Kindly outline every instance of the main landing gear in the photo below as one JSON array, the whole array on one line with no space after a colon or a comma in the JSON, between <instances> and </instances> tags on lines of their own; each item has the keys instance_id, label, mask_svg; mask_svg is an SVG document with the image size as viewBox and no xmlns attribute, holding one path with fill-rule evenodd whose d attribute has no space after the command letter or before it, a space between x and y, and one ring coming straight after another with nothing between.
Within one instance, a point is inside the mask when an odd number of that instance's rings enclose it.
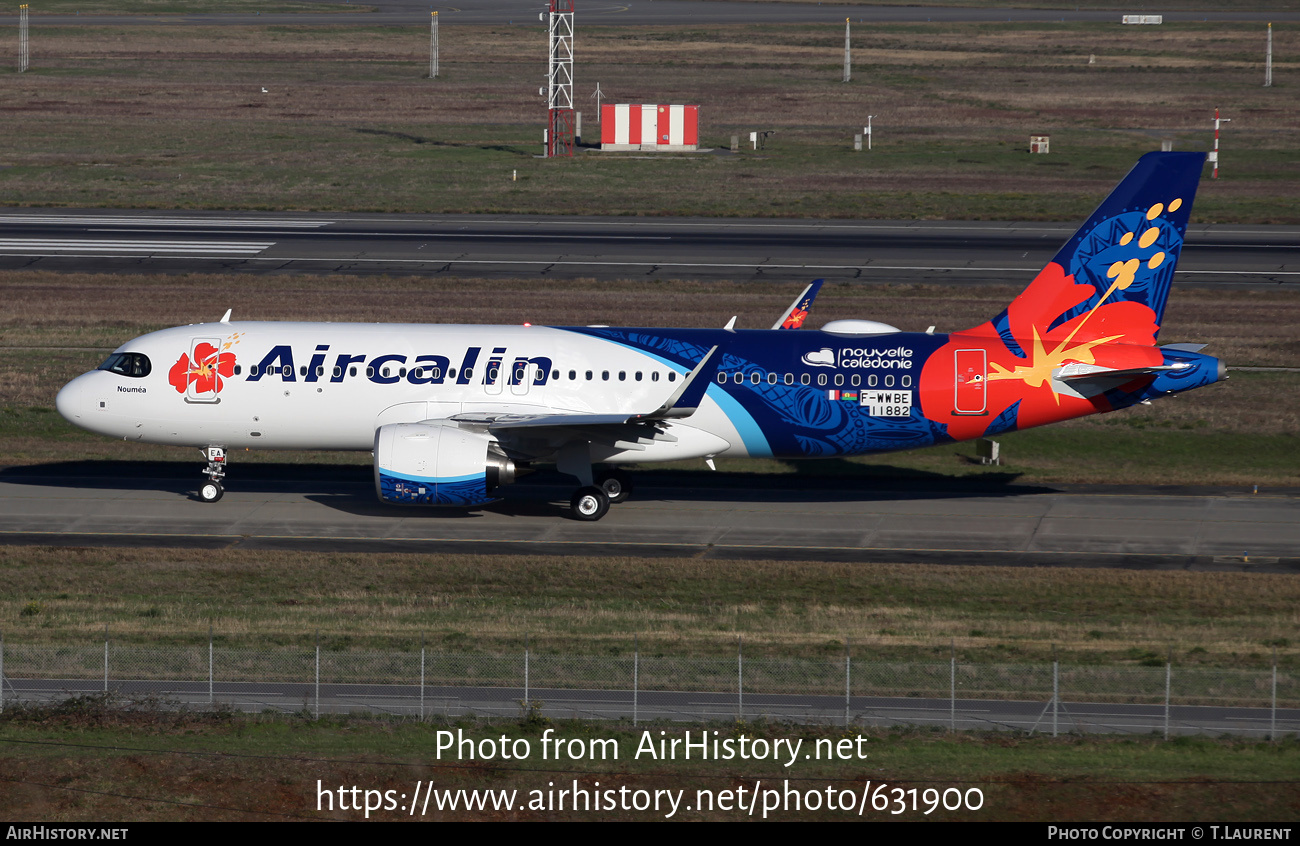
<instances>
[{"instance_id":1,"label":"main landing gear","mask_svg":"<svg viewBox=\"0 0 1300 846\"><path fill-rule=\"evenodd\" d=\"M606 515L611 504L616 504L626 501L632 493L633 485L630 476L625 471L614 468L604 468L593 476L594 484L581 486L571 498L570 504L574 518L583 521L597 521Z\"/></svg>"},{"instance_id":2,"label":"main landing gear","mask_svg":"<svg viewBox=\"0 0 1300 846\"><path fill-rule=\"evenodd\" d=\"M557 453L557 468L560 473L576 478L580 486L570 499L571 513L574 519L591 522L601 519L608 512L610 505L624 502L630 495L633 488L631 477L623 470L608 466L593 467L589 443L578 441L565 444Z\"/></svg>"},{"instance_id":3,"label":"main landing gear","mask_svg":"<svg viewBox=\"0 0 1300 846\"><path fill-rule=\"evenodd\" d=\"M218 502L225 492L221 482L225 475L225 467L226 457L224 448L218 447L209 447L204 451L208 461L207 466L203 472L208 478L200 487L198 493L199 498L205 502Z\"/></svg>"}]
</instances>

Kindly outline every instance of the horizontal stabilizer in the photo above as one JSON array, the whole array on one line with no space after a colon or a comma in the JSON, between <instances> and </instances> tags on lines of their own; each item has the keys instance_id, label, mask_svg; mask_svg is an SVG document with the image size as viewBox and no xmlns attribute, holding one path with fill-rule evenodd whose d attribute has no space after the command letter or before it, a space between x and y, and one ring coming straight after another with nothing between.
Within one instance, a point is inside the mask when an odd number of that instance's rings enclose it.
<instances>
[{"instance_id":1,"label":"horizontal stabilizer","mask_svg":"<svg viewBox=\"0 0 1300 846\"><path fill-rule=\"evenodd\" d=\"M1056 379L1068 383L1074 383L1091 380L1108 379L1129 379L1144 376L1154 376L1162 372L1184 369L1188 365L1180 363L1179 364L1121 369L1116 369L1084 364L1069 364L1057 369L1054 375Z\"/></svg>"}]
</instances>

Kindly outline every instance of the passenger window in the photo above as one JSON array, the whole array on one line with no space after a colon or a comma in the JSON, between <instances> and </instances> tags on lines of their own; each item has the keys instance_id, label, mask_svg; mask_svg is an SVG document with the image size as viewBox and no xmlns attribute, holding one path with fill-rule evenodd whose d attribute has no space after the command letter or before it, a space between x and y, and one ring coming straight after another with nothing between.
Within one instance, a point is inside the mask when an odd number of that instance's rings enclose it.
<instances>
[{"instance_id":1,"label":"passenger window","mask_svg":"<svg viewBox=\"0 0 1300 846\"><path fill-rule=\"evenodd\" d=\"M306 377L308 370L306 365L300 367L300 376Z\"/></svg>"},{"instance_id":2,"label":"passenger window","mask_svg":"<svg viewBox=\"0 0 1300 846\"><path fill-rule=\"evenodd\" d=\"M784 384L788 386L794 384L794 375L791 373L786 373L784 377Z\"/></svg>"},{"instance_id":3,"label":"passenger window","mask_svg":"<svg viewBox=\"0 0 1300 846\"><path fill-rule=\"evenodd\" d=\"M819 386L824 386L827 382L827 376L824 374L819 374L818 377L817 382Z\"/></svg>"},{"instance_id":4,"label":"passenger window","mask_svg":"<svg viewBox=\"0 0 1300 846\"><path fill-rule=\"evenodd\" d=\"M375 375L375 371L373 367L368 366L366 369L366 374L367 378L371 378Z\"/></svg>"},{"instance_id":5,"label":"passenger window","mask_svg":"<svg viewBox=\"0 0 1300 846\"><path fill-rule=\"evenodd\" d=\"M462 379L467 381L473 378L473 368L469 367L462 370Z\"/></svg>"},{"instance_id":6,"label":"passenger window","mask_svg":"<svg viewBox=\"0 0 1300 846\"><path fill-rule=\"evenodd\" d=\"M759 372L756 371L751 374L751 383L754 385L758 385L762 378Z\"/></svg>"},{"instance_id":7,"label":"passenger window","mask_svg":"<svg viewBox=\"0 0 1300 846\"><path fill-rule=\"evenodd\" d=\"M577 381L577 376L576 371L570 370L568 374L569 381Z\"/></svg>"},{"instance_id":8,"label":"passenger window","mask_svg":"<svg viewBox=\"0 0 1300 846\"><path fill-rule=\"evenodd\" d=\"M851 377L851 385L855 387L859 386L861 382L861 378L860 375L855 373Z\"/></svg>"},{"instance_id":9,"label":"passenger window","mask_svg":"<svg viewBox=\"0 0 1300 846\"><path fill-rule=\"evenodd\" d=\"M844 378L842 374L837 373L834 378L834 384L837 386L842 386L844 382Z\"/></svg>"},{"instance_id":10,"label":"passenger window","mask_svg":"<svg viewBox=\"0 0 1300 846\"><path fill-rule=\"evenodd\" d=\"M653 371L651 374L651 381L658 381L660 375L658 371Z\"/></svg>"},{"instance_id":11,"label":"passenger window","mask_svg":"<svg viewBox=\"0 0 1300 846\"><path fill-rule=\"evenodd\" d=\"M911 387L912 383L912 377L909 375L903 375L900 380L900 386L906 388Z\"/></svg>"},{"instance_id":12,"label":"passenger window","mask_svg":"<svg viewBox=\"0 0 1300 846\"><path fill-rule=\"evenodd\" d=\"M590 382L593 378L593 372L589 370L585 372L585 379Z\"/></svg>"},{"instance_id":13,"label":"passenger window","mask_svg":"<svg viewBox=\"0 0 1300 846\"><path fill-rule=\"evenodd\" d=\"M293 374L292 369L289 365L284 365L282 372L283 377L292 377Z\"/></svg>"},{"instance_id":14,"label":"passenger window","mask_svg":"<svg viewBox=\"0 0 1300 846\"><path fill-rule=\"evenodd\" d=\"M891 374L887 374L884 379L884 384L886 388L893 387L894 383L894 376Z\"/></svg>"},{"instance_id":15,"label":"passenger window","mask_svg":"<svg viewBox=\"0 0 1300 846\"><path fill-rule=\"evenodd\" d=\"M619 381L626 381L626 371L619 371L618 376Z\"/></svg>"},{"instance_id":16,"label":"passenger window","mask_svg":"<svg viewBox=\"0 0 1300 846\"><path fill-rule=\"evenodd\" d=\"M873 374L868 375L867 383L869 387L875 387L877 384L877 375Z\"/></svg>"},{"instance_id":17,"label":"passenger window","mask_svg":"<svg viewBox=\"0 0 1300 846\"><path fill-rule=\"evenodd\" d=\"M320 377L324 375L324 370L323 366L316 366L316 377Z\"/></svg>"},{"instance_id":18,"label":"passenger window","mask_svg":"<svg viewBox=\"0 0 1300 846\"><path fill-rule=\"evenodd\" d=\"M778 381L778 375L774 373L770 373L767 378L768 384L771 385L776 385Z\"/></svg>"},{"instance_id":19,"label":"passenger window","mask_svg":"<svg viewBox=\"0 0 1300 846\"><path fill-rule=\"evenodd\" d=\"M718 373L717 380L719 384L725 384L727 380L726 374Z\"/></svg>"},{"instance_id":20,"label":"passenger window","mask_svg":"<svg viewBox=\"0 0 1300 846\"><path fill-rule=\"evenodd\" d=\"M399 369L399 378L404 378L407 373L407 369L403 367Z\"/></svg>"},{"instance_id":21,"label":"passenger window","mask_svg":"<svg viewBox=\"0 0 1300 846\"><path fill-rule=\"evenodd\" d=\"M339 366L335 366L333 369L333 374L332 374L334 378L338 378L342 376L342 368Z\"/></svg>"},{"instance_id":22,"label":"passenger window","mask_svg":"<svg viewBox=\"0 0 1300 846\"><path fill-rule=\"evenodd\" d=\"M241 366L237 364L234 369L234 375L238 375L237 376L241 374Z\"/></svg>"},{"instance_id":23,"label":"passenger window","mask_svg":"<svg viewBox=\"0 0 1300 846\"><path fill-rule=\"evenodd\" d=\"M602 371L602 381L608 381L610 376L609 371Z\"/></svg>"},{"instance_id":24,"label":"passenger window","mask_svg":"<svg viewBox=\"0 0 1300 846\"><path fill-rule=\"evenodd\" d=\"M430 371L430 379L436 380L440 378L440 368L436 367L432 367Z\"/></svg>"},{"instance_id":25,"label":"passenger window","mask_svg":"<svg viewBox=\"0 0 1300 846\"><path fill-rule=\"evenodd\" d=\"M805 386L810 385L810 375L807 373L805 373L800 375L800 383Z\"/></svg>"},{"instance_id":26,"label":"passenger window","mask_svg":"<svg viewBox=\"0 0 1300 846\"><path fill-rule=\"evenodd\" d=\"M675 371L670 371L668 374L668 381L673 382L676 380L676 375Z\"/></svg>"},{"instance_id":27,"label":"passenger window","mask_svg":"<svg viewBox=\"0 0 1300 846\"><path fill-rule=\"evenodd\" d=\"M350 368L350 376L356 377L358 371L357 367L353 366L351 367Z\"/></svg>"},{"instance_id":28,"label":"passenger window","mask_svg":"<svg viewBox=\"0 0 1300 846\"><path fill-rule=\"evenodd\" d=\"M737 384L743 384L744 378L743 373L736 373L734 376L734 382Z\"/></svg>"}]
</instances>

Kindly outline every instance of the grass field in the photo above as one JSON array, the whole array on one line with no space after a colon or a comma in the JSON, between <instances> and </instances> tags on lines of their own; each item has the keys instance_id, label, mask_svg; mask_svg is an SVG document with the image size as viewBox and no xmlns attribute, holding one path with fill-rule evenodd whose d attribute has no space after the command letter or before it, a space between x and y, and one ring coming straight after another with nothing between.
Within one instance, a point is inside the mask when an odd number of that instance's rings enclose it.
<instances>
[{"instance_id":1,"label":"grass field","mask_svg":"<svg viewBox=\"0 0 1300 846\"><path fill-rule=\"evenodd\" d=\"M522 651L526 635L535 653L630 655L637 636L642 654L735 655L737 634L744 637L747 657L841 657L848 637L858 659L946 661L954 647L961 662L1049 664L1054 654L1067 664L1162 664L1170 656L1179 666L1270 667L1275 650L1282 667L1295 667L1300 583L1285 575L936 566L901 556L897 565L679 559L386 554L0 547L0 613L7 642L95 645L107 634L117 643L207 644L209 626L224 647L311 646L319 630L325 649L417 649L422 641L435 651L495 653Z\"/></svg>"},{"instance_id":2,"label":"grass field","mask_svg":"<svg viewBox=\"0 0 1300 846\"><path fill-rule=\"evenodd\" d=\"M598 80L609 102L700 102L704 144L722 153L658 157L582 152L572 160L538 160L545 115L533 84L545 58L545 38L537 27L448 27L441 39L441 78L428 80L426 29L362 26L34 28L32 71L0 75L0 204L17 205L914 218L1081 219L1142 153L1170 139L1177 149L1209 149L1214 108L1226 109L1221 180L1202 184L1197 221L1297 222L1299 104L1285 81L1296 68L1297 31L1276 28L1275 87L1264 89L1262 25L926 24L874 26L857 51L854 82L840 83L842 29L804 26L582 28L578 48L576 91L588 139L595 136L593 91ZM731 135L774 129L765 151L727 152ZM873 114L874 151L855 154L851 142ZM1052 155L1026 154L1029 134L1052 134Z\"/></svg>"},{"instance_id":3,"label":"grass field","mask_svg":"<svg viewBox=\"0 0 1300 846\"><path fill-rule=\"evenodd\" d=\"M856 760L848 762L801 760L789 766L771 761L653 761L635 754L647 730L654 740L684 738L681 726L615 726L526 720L493 724L398 724L357 719L316 722L112 712L92 700L55 712L5 713L0 721L5 758L0 814L14 821L364 819L363 811L318 811L318 792L345 786L410 795L418 782L452 790L517 790L516 808L509 811L429 811L413 815L422 820L655 820L669 816L663 811L580 811L558 807L557 792L563 788L685 791L676 820L731 820L749 816L743 810L700 810L700 793L756 789L794 790L806 806L808 791L822 794L816 810L769 811L769 819L833 820L858 817L857 813L826 809L827 786L847 805L840 791L879 797L876 811L868 804L863 819L976 821L995 820L1082 822L1164 820L1224 822L1295 819L1294 739L1275 744L1187 738L1165 743L1144 739L1037 738L867 731L733 723L708 727L721 740L801 741L803 751L848 740ZM523 761L460 760L438 751L438 731L461 731L472 740L528 741L531 754ZM566 740L617 742L617 760L542 760L542 732L549 727ZM926 811L925 791L955 789L983 802L979 811ZM370 814L376 820L404 819L412 815L392 809ZM896 795L907 809L888 803ZM762 801L753 818L764 818ZM920 808L911 810L913 789Z\"/></svg>"}]
</instances>

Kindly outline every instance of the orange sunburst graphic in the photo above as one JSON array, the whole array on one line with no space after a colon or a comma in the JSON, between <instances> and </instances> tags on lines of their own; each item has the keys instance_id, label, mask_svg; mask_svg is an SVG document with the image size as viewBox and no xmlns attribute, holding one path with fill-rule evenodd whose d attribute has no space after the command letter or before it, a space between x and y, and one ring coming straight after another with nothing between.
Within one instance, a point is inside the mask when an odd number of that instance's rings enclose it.
<instances>
[{"instance_id":1,"label":"orange sunburst graphic","mask_svg":"<svg viewBox=\"0 0 1300 846\"><path fill-rule=\"evenodd\" d=\"M1091 285L1079 284L1058 265L1051 262L1007 309L1007 327L1023 348L1023 356L1016 355L1002 339L992 321L965 332L951 335L948 343L928 358L920 379L928 416L946 421L949 434L956 439L978 437L988 428L990 418L1019 401L1017 428L1024 428L1111 409L1104 395L1086 397L1058 391L1053 376L1061 366L1077 363L1120 369L1156 365L1163 359L1153 343L1158 329L1153 311L1143 303L1108 300L1133 277L1120 267L1110 288L1090 310L1054 327L1051 321L1087 301L1096 291ZM954 350L982 348L988 353L987 402L989 416L956 416L941 409L951 409L955 370Z\"/></svg>"}]
</instances>

